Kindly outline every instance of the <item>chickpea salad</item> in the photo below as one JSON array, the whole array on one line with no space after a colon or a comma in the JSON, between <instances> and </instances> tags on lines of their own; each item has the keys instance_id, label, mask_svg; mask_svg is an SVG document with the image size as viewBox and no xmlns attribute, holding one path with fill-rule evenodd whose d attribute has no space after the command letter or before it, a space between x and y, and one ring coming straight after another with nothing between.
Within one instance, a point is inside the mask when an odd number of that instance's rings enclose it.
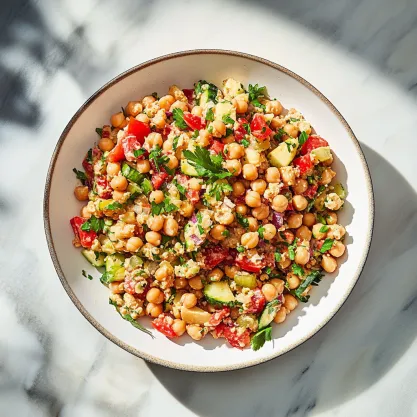
<instances>
[{"instance_id":1,"label":"chickpea salad","mask_svg":"<svg viewBox=\"0 0 417 417\"><path fill-rule=\"evenodd\" d=\"M281 324L300 302L307 303L311 289L320 283L324 272L333 273L337 268L337 261L345 252L344 238L345 229L338 221L337 211L343 207L346 192L341 184L334 184L333 156L327 140L315 134L309 122L294 108L284 109L280 101L269 97L266 87L250 84L247 89L238 81L230 78L223 82L222 88L203 80L196 82L193 89L181 89L173 84L162 98L156 93L130 103L110 118L110 124L96 129L99 138L96 145L88 151L82 163L83 171L73 168L82 185L75 186L75 198L86 203L79 214L70 220L74 233L73 246L82 248L82 255L103 274L99 280L109 288L109 300L123 319L152 336L151 332L141 324L141 317L150 316L154 328L169 338L177 338L186 333L194 340L201 340L209 334L216 339L223 338L233 347L258 349L271 339L273 323Z\"/></svg>"}]
</instances>

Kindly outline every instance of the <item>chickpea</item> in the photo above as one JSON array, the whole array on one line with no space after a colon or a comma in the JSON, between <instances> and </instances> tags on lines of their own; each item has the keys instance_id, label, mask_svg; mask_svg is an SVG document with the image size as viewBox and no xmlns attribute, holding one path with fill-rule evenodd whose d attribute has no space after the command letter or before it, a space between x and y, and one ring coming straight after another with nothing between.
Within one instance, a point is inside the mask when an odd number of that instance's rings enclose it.
<instances>
[{"instance_id":1,"label":"chickpea","mask_svg":"<svg viewBox=\"0 0 417 417\"><path fill-rule=\"evenodd\" d=\"M121 126L125 120L125 118L123 112L118 112L120 113L113 114L111 117L110 121L112 125L113 126L117 128Z\"/></svg>"},{"instance_id":2,"label":"chickpea","mask_svg":"<svg viewBox=\"0 0 417 417\"><path fill-rule=\"evenodd\" d=\"M275 117L271 120L270 127L277 130L281 128L285 125L285 120L278 117Z\"/></svg>"},{"instance_id":3,"label":"chickpea","mask_svg":"<svg viewBox=\"0 0 417 417\"><path fill-rule=\"evenodd\" d=\"M163 308L162 304L160 304L148 303L148 304L146 307L146 314L154 318L158 317L163 312Z\"/></svg>"},{"instance_id":4,"label":"chickpea","mask_svg":"<svg viewBox=\"0 0 417 417\"><path fill-rule=\"evenodd\" d=\"M278 168L274 167L269 167L266 172L265 177L266 181L270 183L276 183L280 182L280 173Z\"/></svg>"},{"instance_id":5,"label":"chickpea","mask_svg":"<svg viewBox=\"0 0 417 417\"><path fill-rule=\"evenodd\" d=\"M291 186L295 184L296 177L295 176L295 172L294 168L290 166L285 166L287 167L281 167L280 170L281 178L283 183L288 186Z\"/></svg>"},{"instance_id":6,"label":"chickpea","mask_svg":"<svg viewBox=\"0 0 417 417\"><path fill-rule=\"evenodd\" d=\"M226 145L229 144L234 143L235 141L235 137L232 135L230 135L221 139L222 143Z\"/></svg>"},{"instance_id":7,"label":"chickpea","mask_svg":"<svg viewBox=\"0 0 417 417\"><path fill-rule=\"evenodd\" d=\"M274 322L277 324L279 324L285 321L286 317L286 309L285 307L281 307L279 311L277 313L274 319Z\"/></svg>"},{"instance_id":8,"label":"chickpea","mask_svg":"<svg viewBox=\"0 0 417 417\"><path fill-rule=\"evenodd\" d=\"M189 285L192 289L197 290L201 290L204 286L200 277L194 277L190 279L189 278L188 283Z\"/></svg>"},{"instance_id":9,"label":"chickpea","mask_svg":"<svg viewBox=\"0 0 417 417\"><path fill-rule=\"evenodd\" d=\"M303 265L307 264L310 259L310 254L309 249L303 246L298 246L296 250L295 257L295 262L299 265Z\"/></svg>"},{"instance_id":10,"label":"chickpea","mask_svg":"<svg viewBox=\"0 0 417 417\"><path fill-rule=\"evenodd\" d=\"M234 279L235 276L239 270L236 266L230 266L226 265L225 268L225 273L228 278Z\"/></svg>"},{"instance_id":11,"label":"chickpea","mask_svg":"<svg viewBox=\"0 0 417 417\"><path fill-rule=\"evenodd\" d=\"M200 191L202 187L202 180L198 178L191 178L188 183L188 184L190 188L191 189L196 191Z\"/></svg>"},{"instance_id":12,"label":"chickpea","mask_svg":"<svg viewBox=\"0 0 417 417\"><path fill-rule=\"evenodd\" d=\"M276 287L278 294L282 294L284 290L285 286L285 282L283 280L276 278L274 278L270 280L270 284L274 285Z\"/></svg>"},{"instance_id":13,"label":"chickpea","mask_svg":"<svg viewBox=\"0 0 417 417\"><path fill-rule=\"evenodd\" d=\"M224 136L226 133L226 126L222 121L218 120L214 120L212 123L213 131L213 136L220 137Z\"/></svg>"},{"instance_id":14,"label":"chickpea","mask_svg":"<svg viewBox=\"0 0 417 417\"><path fill-rule=\"evenodd\" d=\"M227 157L229 159L238 159L244 156L245 152L243 146L235 142L232 143L228 144L227 144L224 149L224 153Z\"/></svg>"},{"instance_id":15,"label":"chickpea","mask_svg":"<svg viewBox=\"0 0 417 417\"><path fill-rule=\"evenodd\" d=\"M140 173L147 173L151 170L150 163L148 160L139 160L136 165L137 169Z\"/></svg>"},{"instance_id":16,"label":"chickpea","mask_svg":"<svg viewBox=\"0 0 417 417\"><path fill-rule=\"evenodd\" d=\"M185 333L186 329L186 322L180 319L175 319L172 325L172 330L178 335L176 336L181 336Z\"/></svg>"},{"instance_id":17,"label":"chickpea","mask_svg":"<svg viewBox=\"0 0 417 417\"><path fill-rule=\"evenodd\" d=\"M312 213L305 213L303 216L303 224L308 227L312 227L315 223L316 222L316 218L314 214Z\"/></svg>"},{"instance_id":18,"label":"chickpea","mask_svg":"<svg viewBox=\"0 0 417 417\"><path fill-rule=\"evenodd\" d=\"M336 213L334 212L329 212L326 217L327 224L329 225L333 225L337 223L338 219L338 217Z\"/></svg>"},{"instance_id":19,"label":"chickpea","mask_svg":"<svg viewBox=\"0 0 417 417\"><path fill-rule=\"evenodd\" d=\"M245 215L248 213L248 207L244 204L238 204L235 209L238 214Z\"/></svg>"},{"instance_id":20,"label":"chickpea","mask_svg":"<svg viewBox=\"0 0 417 417\"><path fill-rule=\"evenodd\" d=\"M186 328L188 335L193 339L198 341L202 339L203 338L202 329L200 326L196 325L187 325Z\"/></svg>"},{"instance_id":21,"label":"chickpea","mask_svg":"<svg viewBox=\"0 0 417 417\"><path fill-rule=\"evenodd\" d=\"M299 178L295 180L295 183L292 187L295 194L302 194L307 190L308 186L308 182L304 179Z\"/></svg>"},{"instance_id":22,"label":"chickpea","mask_svg":"<svg viewBox=\"0 0 417 417\"><path fill-rule=\"evenodd\" d=\"M149 303L160 304L164 301L164 295L160 289L154 287L149 290L146 295L146 299Z\"/></svg>"},{"instance_id":23,"label":"chickpea","mask_svg":"<svg viewBox=\"0 0 417 417\"><path fill-rule=\"evenodd\" d=\"M307 199L303 196L299 195L295 195L292 200L293 207L298 211L301 211L307 208L308 203Z\"/></svg>"},{"instance_id":24,"label":"chickpea","mask_svg":"<svg viewBox=\"0 0 417 417\"><path fill-rule=\"evenodd\" d=\"M126 250L130 252L137 252L143 245L143 240L138 237L130 237L126 243Z\"/></svg>"},{"instance_id":25,"label":"chickpea","mask_svg":"<svg viewBox=\"0 0 417 417\"><path fill-rule=\"evenodd\" d=\"M277 232L276 228L273 224L269 223L264 225L263 226L264 230L263 233L264 239L268 240L272 240L275 236Z\"/></svg>"},{"instance_id":26,"label":"chickpea","mask_svg":"<svg viewBox=\"0 0 417 417\"><path fill-rule=\"evenodd\" d=\"M119 281L115 282L113 282L109 283L109 286L108 286L110 290L113 294L120 294L124 293L124 283Z\"/></svg>"},{"instance_id":27,"label":"chickpea","mask_svg":"<svg viewBox=\"0 0 417 417\"><path fill-rule=\"evenodd\" d=\"M234 214L230 212L227 212L223 214L218 219L219 223L225 225L229 225L233 223L235 219L235 218Z\"/></svg>"},{"instance_id":28,"label":"chickpea","mask_svg":"<svg viewBox=\"0 0 417 417\"><path fill-rule=\"evenodd\" d=\"M290 294L286 294L285 297L284 304L285 308L289 310L290 311L294 310L297 306L298 305L298 301L295 297Z\"/></svg>"},{"instance_id":29,"label":"chickpea","mask_svg":"<svg viewBox=\"0 0 417 417\"><path fill-rule=\"evenodd\" d=\"M107 165L106 170L108 175L114 176L118 174L120 172L121 168L120 163L114 162L109 162Z\"/></svg>"},{"instance_id":30,"label":"chickpea","mask_svg":"<svg viewBox=\"0 0 417 417\"><path fill-rule=\"evenodd\" d=\"M259 224L256 218L252 217L249 217L247 218L249 227L249 231L254 232L258 230L259 226Z\"/></svg>"},{"instance_id":31,"label":"chickpea","mask_svg":"<svg viewBox=\"0 0 417 417\"><path fill-rule=\"evenodd\" d=\"M150 202L154 202L157 204L161 203L164 199L164 193L160 190L156 190L151 192L149 198Z\"/></svg>"},{"instance_id":32,"label":"chickpea","mask_svg":"<svg viewBox=\"0 0 417 417\"><path fill-rule=\"evenodd\" d=\"M249 164L252 164L256 166L259 166L260 162L260 154L257 150L249 148L248 147L245 151L246 158Z\"/></svg>"},{"instance_id":33,"label":"chickpea","mask_svg":"<svg viewBox=\"0 0 417 417\"><path fill-rule=\"evenodd\" d=\"M167 265L168 264L165 264L161 266L155 271L154 276L157 281L162 281L166 279L168 277L172 275L172 266L170 271Z\"/></svg>"},{"instance_id":34,"label":"chickpea","mask_svg":"<svg viewBox=\"0 0 417 417\"><path fill-rule=\"evenodd\" d=\"M278 292L276 287L273 285L269 283L263 285L261 290L265 298L268 302L273 300L274 299L278 296Z\"/></svg>"},{"instance_id":35,"label":"chickpea","mask_svg":"<svg viewBox=\"0 0 417 417\"><path fill-rule=\"evenodd\" d=\"M283 108L281 104L278 100L274 100L272 101L267 101L265 105L266 107L266 112L268 113L272 113L276 116L280 114L282 112Z\"/></svg>"},{"instance_id":36,"label":"chickpea","mask_svg":"<svg viewBox=\"0 0 417 417\"><path fill-rule=\"evenodd\" d=\"M291 264L291 260L288 258L284 259L282 259L279 263L281 269L286 269Z\"/></svg>"},{"instance_id":37,"label":"chickpea","mask_svg":"<svg viewBox=\"0 0 417 417\"><path fill-rule=\"evenodd\" d=\"M330 225L327 233L327 237L331 239L335 239L339 240L342 239L346 232L345 228L341 225L336 224L334 225Z\"/></svg>"},{"instance_id":38,"label":"chickpea","mask_svg":"<svg viewBox=\"0 0 417 417\"><path fill-rule=\"evenodd\" d=\"M289 228L294 229L299 228L302 224L302 219L304 217L300 214L293 214L289 216L287 222Z\"/></svg>"},{"instance_id":39,"label":"chickpea","mask_svg":"<svg viewBox=\"0 0 417 417\"><path fill-rule=\"evenodd\" d=\"M87 219L91 218L92 214L89 210L88 207L88 205L87 205L83 207L82 208L80 212L81 216L82 217Z\"/></svg>"},{"instance_id":40,"label":"chickpea","mask_svg":"<svg viewBox=\"0 0 417 417\"><path fill-rule=\"evenodd\" d=\"M219 240L220 241L225 239L226 237L225 230L226 232L226 227L223 225L217 224L211 229L210 234L215 240Z\"/></svg>"},{"instance_id":41,"label":"chickpea","mask_svg":"<svg viewBox=\"0 0 417 417\"><path fill-rule=\"evenodd\" d=\"M152 105L156 100L157 99L153 96L146 96L142 99L142 103L144 107L148 107Z\"/></svg>"},{"instance_id":42,"label":"chickpea","mask_svg":"<svg viewBox=\"0 0 417 417\"><path fill-rule=\"evenodd\" d=\"M200 106L194 106L191 110L191 114L196 115L194 116L202 117L203 115L203 108Z\"/></svg>"},{"instance_id":43,"label":"chickpea","mask_svg":"<svg viewBox=\"0 0 417 417\"><path fill-rule=\"evenodd\" d=\"M273 210L274 210L281 213L285 211L287 209L288 205L288 199L283 195L277 195L274 199L273 198L272 205Z\"/></svg>"},{"instance_id":44,"label":"chickpea","mask_svg":"<svg viewBox=\"0 0 417 417\"><path fill-rule=\"evenodd\" d=\"M173 103L175 102L175 98L171 95L166 95L160 98L158 103L160 108L165 110L168 111Z\"/></svg>"},{"instance_id":45,"label":"chickpea","mask_svg":"<svg viewBox=\"0 0 417 417\"><path fill-rule=\"evenodd\" d=\"M178 233L179 227L178 223L174 218L170 217L166 219L163 225L163 230L165 235L170 236L172 237L177 235Z\"/></svg>"},{"instance_id":46,"label":"chickpea","mask_svg":"<svg viewBox=\"0 0 417 417\"><path fill-rule=\"evenodd\" d=\"M89 190L87 186L76 186L74 190L74 194L77 200L81 201L85 201L88 200L88 196Z\"/></svg>"},{"instance_id":47,"label":"chickpea","mask_svg":"<svg viewBox=\"0 0 417 417\"><path fill-rule=\"evenodd\" d=\"M114 177L113 178L110 183L111 187L115 190L120 191L125 191L128 185L127 179L123 176L119 175Z\"/></svg>"},{"instance_id":48,"label":"chickpea","mask_svg":"<svg viewBox=\"0 0 417 417\"><path fill-rule=\"evenodd\" d=\"M168 159L169 159L167 163L167 167L172 170L176 169L178 167L179 163L178 159L173 155L167 155Z\"/></svg>"},{"instance_id":49,"label":"chickpea","mask_svg":"<svg viewBox=\"0 0 417 417\"><path fill-rule=\"evenodd\" d=\"M155 132L151 132L145 139L145 143L148 147L150 149L157 147L162 147L163 143L162 135L159 133Z\"/></svg>"},{"instance_id":50,"label":"chickpea","mask_svg":"<svg viewBox=\"0 0 417 417\"><path fill-rule=\"evenodd\" d=\"M155 246L159 246L161 244L161 240L162 238L160 233L153 231L151 231L146 233L145 238L147 242Z\"/></svg>"},{"instance_id":51,"label":"chickpea","mask_svg":"<svg viewBox=\"0 0 417 417\"><path fill-rule=\"evenodd\" d=\"M120 191L113 191L112 196L113 200L118 201L116 202L124 203L126 201L126 197L124 192Z\"/></svg>"},{"instance_id":52,"label":"chickpea","mask_svg":"<svg viewBox=\"0 0 417 417\"><path fill-rule=\"evenodd\" d=\"M327 234L327 230L326 232L320 232L321 228L326 225L323 225L322 223L318 223L313 226L312 231L314 238L319 239L321 239L320 240L325 238Z\"/></svg>"},{"instance_id":53,"label":"chickpea","mask_svg":"<svg viewBox=\"0 0 417 417\"><path fill-rule=\"evenodd\" d=\"M256 179L258 176L258 172L256 166L252 164L245 164L242 169L243 175L244 178L251 181Z\"/></svg>"},{"instance_id":54,"label":"chickpea","mask_svg":"<svg viewBox=\"0 0 417 417\"><path fill-rule=\"evenodd\" d=\"M135 118L137 120L142 122L146 124L149 124L150 123L150 119L149 118L146 114L142 113L138 114Z\"/></svg>"},{"instance_id":55,"label":"chickpea","mask_svg":"<svg viewBox=\"0 0 417 417\"><path fill-rule=\"evenodd\" d=\"M180 211L179 209L180 214L184 216L185 217L191 217L193 213L194 209L194 207L191 203L187 201L183 201L182 203L181 201Z\"/></svg>"},{"instance_id":56,"label":"chickpea","mask_svg":"<svg viewBox=\"0 0 417 417\"><path fill-rule=\"evenodd\" d=\"M125 108L125 112L130 116L136 117L139 113L141 113L143 109L142 104L138 101L129 101L126 107Z\"/></svg>"},{"instance_id":57,"label":"chickpea","mask_svg":"<svg viewBox=\"0 0 417 417\"><path fill-rule=\"evenodd\" d=\"M233 187L233 193L232 191L233 196L238 197L244 194L246 190L242 182L237 181L237 182L234 183L232 187Z\"/></svg>"},{"instance_id":58,"label":"chickpea","mask_svg":"<svg viewBox=\"0 0 417 417\"><path fill-rule=\"evenodd\" d=\"M181 299L181 303L182 303L184 307L189 309L194 307L197 303L197 298L195 294L191 293L186 293L182 295Z\"/></svg>"},{"instance_id":59,"label":"chickpea","mask_svg":"<svg viewBox=\"0 0 417 417\"><path fill-rule=\"evenodd\" d=\"M174 285L176 289L182 289L186 287L187 287L188 283L186 279L184 278L176 278L174 281Z\"/></svg>"},{"instance_id":60,"label":"chickpea","mask_svg":"<svg viewBox=\"0 0 417 417\"><path fill-rule=\"evenodd\" d=\"M175 108L179 108L180 109L184 112L188 111L188 107L187 103L180 101L177 100L171 105L170 110L172 113Z\"/></svg>"},{"instance_id":61,"label":"chickpea","mask_svg":"<svg viewBox=\"0 0 417 417\"><path fill-rule=\"evenodd\" d=\"M329 255L323 255L322 262L321 260L321 265L325 271L329 273L333 273L336 269L337 267L337 263L336 259Z\"/></svg>"},{"instance_id":62,"label":"chickpea","mask_svg":"<svg viewBox=\"0 0 417 417\"><path fill-rule=\"evenodd\" d=\"M251 189L254 191L258 192L259 194L263 194L266 188L267 184L265 180L261 179L258 179L251 182Z\"/></svg>"},{"instance_id":63,"label":"chickpea","mask_svg":"<svg viewBox=\"0 0 417 417\"><path fill-rule=\"evenodd\" d=\"M236 159L232 159L234 160L226 160L225 162L225 166L228 171L234 176L239 176L242 171L242 166L240 161Z\"/></svg>"},{"instance_id":64,"label":"chickpea","mask_svg":"<svg viewBox=\"0 0 417 417\"><path fill-rule=\"evenodd\" d=\"M241 243L245 248L250 249L254 248L258 245L259 241L259 236L257 232L246 232L248 233L244 233L241 237Z\"/></svg>"},{"instance_id":65,"label":"chickpea","mask_svg":"<svg viewBox=\"0 0 417 417\"><path fill-rule=\"evenodd\" d=\"M335 175L337 174L330 168L326 168L322 173L320 181L320 185L321 184L325 185L330 183Z\"/></svg>"},{"instance_id":66,"label":"chickpea","mask_svg":"<svg viewBox=\"0 0 417 417\"><path fill-rule=\"evenodd\" d=\"M345 246L342 242L336 241L333 243L333 247L330 249L329 253L333 256L337 258L342 256L344 254L345 250Z\"/></svg>"},{"instance_id":67,"label":"chickpea","mask_svg":"<svg viewBox=\"0 0 417 417\"><path fill-rule=\"evenodd\" d=\"M240 114L245 113L247 112L248 108L248 104L246 101L242 100L235 99L231 101L236 109L236 113Z\"/></svg>"},{"instance_id":68,"label":"chickpea","mask_svg":"<svg viewBox=\"0 0 417 417\"><path fill-rule=\"evenodd\" d=\"M127 212L119 216L119 219L128 224L136 224L136 216L134 211L127 211Z\"/></svg>"},{"instance_id":69,"label":"chickpea","mask_svg":"<svg viewBox=\"0 0 417 417\"><path fill-rule=\"evenodd\" d=\"M115 145L113 141L109 138L101 138L98 143L98 146L103 152L110 151L114 148Z\"/></svg>"},{"instance_id":70,"label":"chickpea","mask_svg":"<svg viewBox=\"0 0 417 417\"><path fill-rule=\"evenodd\" d=\"M261 220L268 218L269 214L269 206L264 204L259 205L261 206L255 208L252 210L252 214L256 219Z\"/></svg>"},{"instance_id":71,"label":"chickpea","mask_svg":"<svg viewBox=\"0 0 417 417\"><path fill-rule=\"evenodd\" d=\"M207 129L201 129L199 133L199 144L203 147L209 146L212 136L208 131Z\"/></svg>"},{"instance_id":72,"label":"chickpea","mask_svg":"<svg viewBox=\"0 0 417 417\"><path fill-rule=\"evenodd\" d=\"M207 276L210 281L219 281L223 278L224 274L224 273L220 268L216 268L212 270Z\"/></svg>"},{"instance_id":73,"label":"chickpea","mask_svg":"<svg viewBox=\"0 0 417 417\"><path fill-rule=\"evenodd\" d=\"M311 231L307 226L303 225L299 227L296 232L296 236L298 239L303 240L310 241L312 236L312 232Z\"/></svg>"},{"instance_id":74,"label":"chickpea","mask_svg":"<svg viewBox=\"0 0 417 417\"><path fill-rule=\"evenodd\" d=\"M248 206L253 208L258 207L260 207L262 203L261 204L261 199L260 194L254 191L249 190L249 191L246 192L245 201Z\"/></svg>"},{"instance_id":75,"label":"chickpea","mask_svg":"<svg viewBox=\"0 0 417 417\"><path fill-rule=\"evenodd\" d=\"M295 289L299 286L301 281L300 280L297 276L297 275L290 273L288 275L286 280L289 288L291 289Z\"/></svg>"},{"instance_id":76,"label":"chickpea","mask_svg":"<svg viewBox=\"0 0 417 417\"><path fill-rule=\"evenodd\" d=\"M288 123L284 125L283 129L286 133L288 135L294 138L296 138L298 135L298 129L295 125L289 124Z\"/></svg>"},{"instance_id":77,"label":"chickpea","mask_svg":"<svg viewBox=\"0 0 417 417\"><path fill-rule=\"evenodd\" d=\"M164 217L161 215L155 215L157 216L152 216L148 218L147 223L147 225L152 231L157 232L161 230L163 228L164 224Z\"/></svg>"}]
</instances>

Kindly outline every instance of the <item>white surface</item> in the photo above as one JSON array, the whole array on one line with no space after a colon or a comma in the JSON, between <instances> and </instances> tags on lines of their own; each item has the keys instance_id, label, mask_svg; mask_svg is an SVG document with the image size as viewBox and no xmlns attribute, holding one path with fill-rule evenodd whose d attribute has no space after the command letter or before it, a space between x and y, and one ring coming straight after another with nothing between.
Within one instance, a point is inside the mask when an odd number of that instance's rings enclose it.
<instances>
[{"instance_id":1,"label":"white surface","mask_svg":"<svg viewBox=\"0 0 417 417\"><path fill-rule=\"evenodd\" d=\"M280 8L252 7L253 3L179 2L169 8L165 2L100 2L44 1L29 6L14 2L14 13L6 14L1 49L5 89L0 130L2 162L1 167L1 281L0 352L1 373L0 415L86 417L171 415L176 416L248 416L392 417L417 416L416 384L417 283L416 278L417 189L414 130L417 106L414 97L404 88L416 82L414 10L412 2L401 1L391 7L389 2L328 2L328 7L301 6L292 16L280 12ZM107 80L137 63L162 54L192 48L229 48L259 55L285 65L315 85L337 106L361 141L372 172L376 199L376 228L372 249L364 272L352 294L335 318L312 339L292 352L255 368L218 375L191 374L148 365L110 343L88 324L67 297L56 276L45 244L42 219L42 195L48 161L62 129L83 101ZM294 22L301 20L328 34L325 39ZM378 73L374 63L392 72L389 78ZM222 18L232 12L236 19L229 27ZM347 53L346 46L358 53Z\"/></svg>"}]
</instances>

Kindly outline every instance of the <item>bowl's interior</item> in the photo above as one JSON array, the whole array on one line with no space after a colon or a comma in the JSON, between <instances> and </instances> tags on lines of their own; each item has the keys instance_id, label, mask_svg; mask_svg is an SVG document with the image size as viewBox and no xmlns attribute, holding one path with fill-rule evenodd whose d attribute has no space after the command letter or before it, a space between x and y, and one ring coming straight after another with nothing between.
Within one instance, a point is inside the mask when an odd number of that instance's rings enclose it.
<instances>
[{"instance_id":1,"label":"bowl's interior","mask_svg":"<svg viewBox=\"0 0 417 417\"><path fill-rule=\"evenodd\" d=\"M49 202L46 206L48 236L52 255L59 274L67 291L82 313L101 331L112 340L132 352L146 359L170 366L192 370L226 370L252 365L282 354L298 345L318 331L335 313L349 294L360 273L367 254L371 235L373 212L372 191L364 157L344 121L331 105L307 84L284 70L244 56L204 52L197 54L179 55L154 61L129 72L107 86L92 98L67 128L62 137L51 167L50 178ZM127 322L123 321L108 302L108 290L99 281L100 274L88 263L72 245L73 234L68 220L79 212L81 205L73 196L75 178L71 170L75 167L80 168L85 153L97 139L95 128L108 122L110 115L119 110L121 105L155 91L165 95L170 85L176 84L183 88L191 88L198 79L205 79L219 85L226 77L233 77L246 85L258 83L267 86L271 97L279 99L286 108L294 107L300 110L311 123L318 133L329 141L336 157L335 166L339 180L345 185L348 192L347 202L339 217L342 224L346 225L348 247L337 273L326 276L319 287L313 289L309 303L299 306L284 323L273 327L273 343L268 343L257 353L249 349L240 351L210 337L206 337L202 342L196 343L186 336L177 341L172 341L154 331L155 339L137 330ZM93 281L86 280L80 273L83 269L95 277Z\"/></svg>"}]
</instances>

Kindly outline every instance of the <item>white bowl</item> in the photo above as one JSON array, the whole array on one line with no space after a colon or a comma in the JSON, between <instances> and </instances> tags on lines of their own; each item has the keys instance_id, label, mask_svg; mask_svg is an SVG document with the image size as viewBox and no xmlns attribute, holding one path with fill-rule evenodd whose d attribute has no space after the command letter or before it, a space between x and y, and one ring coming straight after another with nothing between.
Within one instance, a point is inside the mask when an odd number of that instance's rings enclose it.
<instances>
[{"instance_id":1,"label":"white bowl","mask_svg":"<svg viewBox=\"0 0 417 417\"><path fill-rule=\"evenodd\" d=\"M52 259L63 286L78 309L93 326L109 339L124 349L141 358L169 367L193 371L223 371L247 367L267 361L291 350L312 336L330 320L348 297L361 273L370 247L374 214L374 202L370 174L358 142L348 124L332 104L311 84L287 69L264 59L237 52L214 50L196 50L168 55L146 62L123 73L101 88L78 110L61 135L53 155L47 177L44 202L44 215L46 235ZM326 275L319 287L314 287L309 303L300 305L283 324L273 326L273 340L258 351L231 349L222 338L217 341L209 337L198 343L185 336L174 342L153 330L154 339L138 330L122 319L108 302L108 290L99 281L99 274L72 245L73 234L68 220L78 214L81 206L72 195L76 181L71 169L80 166L87 149L97 140L95 128L107 122L111 114L118 111L121 105L155 91L163 94L173 83L185 88L192 88L194 82L205 79L218 85L228 77L232 77L245 83L266 85L271 96L279 99L286 108L294 107L300 110L320 135L328 140L336 157L334 164L340 181L346 185L348 195L346 204L340 215L340 223L346 225L348 247L337 273ZM83 269L95 277L91 282L80 274ZM145 320L146 326L151 329L150 323Z\"/></svg>"}]
</instances>

